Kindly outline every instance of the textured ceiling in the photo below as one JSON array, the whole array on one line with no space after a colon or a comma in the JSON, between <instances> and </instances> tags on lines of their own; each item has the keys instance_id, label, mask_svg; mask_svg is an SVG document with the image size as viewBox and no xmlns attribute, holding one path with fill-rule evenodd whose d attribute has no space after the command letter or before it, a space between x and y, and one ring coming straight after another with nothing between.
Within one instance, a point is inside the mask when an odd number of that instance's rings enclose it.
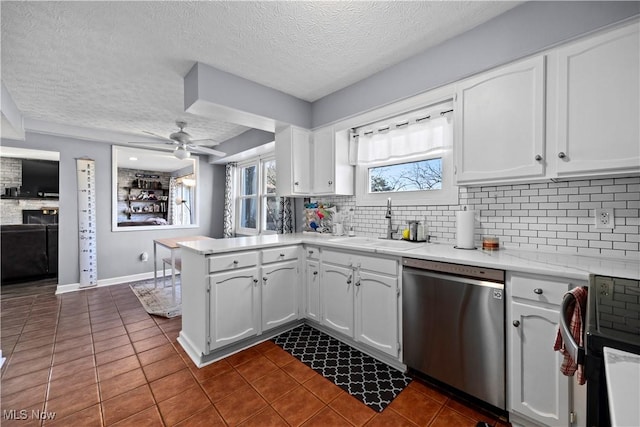
<instances>
[{"instance_id":1,"label":"textured ceiling","mask_svg":"<svg viewBox=\"0 0 640 427\"><path fill-rule=\"evenodd\" d=\"M195 139L207 138L222 141L242 133L247 128L183 113L183 78L196 61L201 62L306 100L313 101L371 75L482 23L522 2L499 1L337 2L300 1L296 2L21 2L1 1L2 44L1 55L1 78L24 117L43 121L144 135L143 130L165 135L175 130L174 120L183 119L189 123L188 130Z\"/></svg>"}]
</instances>

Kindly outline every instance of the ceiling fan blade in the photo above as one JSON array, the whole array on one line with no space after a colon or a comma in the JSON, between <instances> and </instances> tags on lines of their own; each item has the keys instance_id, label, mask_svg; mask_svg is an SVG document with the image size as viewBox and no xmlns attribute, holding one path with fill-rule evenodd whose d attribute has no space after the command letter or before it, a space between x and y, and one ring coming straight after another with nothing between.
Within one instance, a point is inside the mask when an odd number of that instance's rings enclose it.
<instances>
[{"instance_id":1,"label":"ceiling fan blade","mask_svg":"<svg viewBox=\"0 0 640 427\"><path fill-rule=\"evenodd\" d=\"M171 141L172 140L166 137L167 136L162 136L154 133L152 132L146 131L142 131L142 132L153 136L159 138L163 140L167 140Z\"/></svg>"},{"instance_id":2,"label":"ceiling fan blade","mask_svg":"<svg viewBox=\"0 0 640 427\"><path fill-rule=\"evenodd\" d=\"M188 147L195 152L213 155L215 156L222 157L226 156L226 153L216 150L208 148L189 144Z\"/></svg>"},{"instance_id":3,"label":"ceiling fan blade","mask_svg":"<svg viewBox=\"0 0 640 427\"><path fill-rule=\"evenodd\" d=\"M197 145L216 146L220 144L221 143L212 139L201 139L199 140L192 140L191 139L190 144Z\"/></svg>"},{"instance_id":4,"label":"ceiling fan blade","mask_svg":"<svg viewBox=\"0 0 640 427\"><path fill-rule=\"evenodd\" d=\"M145 141L130 141L129 144L149 145L175 145L175 143L167 141L165 142L159 141L155 142Z\"/></svg>"}]
</instances>

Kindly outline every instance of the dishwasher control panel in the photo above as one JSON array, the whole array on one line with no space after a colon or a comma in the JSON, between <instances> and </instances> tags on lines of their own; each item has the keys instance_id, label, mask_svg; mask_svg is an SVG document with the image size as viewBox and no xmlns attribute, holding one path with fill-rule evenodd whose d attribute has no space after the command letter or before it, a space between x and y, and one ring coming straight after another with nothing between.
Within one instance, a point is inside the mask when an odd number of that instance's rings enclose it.
<instances>
[{"instance_id":1,"label":"dishwasher control panel","mask_svg":"<svg viewBox=\"0 0 640 427\"><path fill-rule=\"evenodd\" d=\"M504 283L505 279L505 272L502 270L458 264L410 258L403 258L403 266L461 276L469 277L477 279L486 280L495 282Z\"/></svg>"}]
</instances>

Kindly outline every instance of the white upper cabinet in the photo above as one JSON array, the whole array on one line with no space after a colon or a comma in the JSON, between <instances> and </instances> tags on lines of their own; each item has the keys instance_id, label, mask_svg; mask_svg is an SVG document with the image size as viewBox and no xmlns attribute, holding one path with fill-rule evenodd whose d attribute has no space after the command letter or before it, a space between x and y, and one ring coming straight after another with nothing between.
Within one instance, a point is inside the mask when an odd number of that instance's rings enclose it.
<instances>
[{"instance_id":1,"label":"white upper cabinet","mask_svg":"<svg viewBox=\"0 0 640 427\"><path fill-rule=\"evenodd\" d=\"M540 56L511 64L460 82L457 86L454 108L456 171L456 180L458 184L482 182L499 182L503 180L514 180L544 176L545 130L545 57Z\"/></svg>"},{"instance_id":2,"label":"white upper cabinet","mask_svg":"<svg viewBox=\"0 0 640 427\"><path fill-rule=\"evenodd\" d=\"M346 131L336 134L333 127L331 126L314 131L312 135L313 145L313 194L322 195L334 194L343 195L354 195L354 167L349 165L348 156L348 132Z\"/></svg>"},{"instance_id":3,"label":"white upper cabinet","mask_svg":"<svg viewBox=\"0 0 640 427\"><path fill-rule=\"evenodd\" d=\"M311 160L312 148L311 150L310 131L292 126L288 126L276 131L275 138L276 167L277 181L277 192L279 196L297 196L310 194L312 189Z\"/></svg>"},{"instance_id":4,"label":"white upper cabinet","mask_svg":"<svg viewBox=\"0 0 640 427\"><path fill-rule=\"evenodd\" d=\"M557 176L609 175L632 172L640 172L640 69L640 23L636 23L588 38L558 49L552 53L550 67L550 80L554 81L555 86L548 99L555 103L556 113L550 116L550 137L555 138L555 151L550 154L550 160L555 162Z\"/></svg>"}]
</instances>

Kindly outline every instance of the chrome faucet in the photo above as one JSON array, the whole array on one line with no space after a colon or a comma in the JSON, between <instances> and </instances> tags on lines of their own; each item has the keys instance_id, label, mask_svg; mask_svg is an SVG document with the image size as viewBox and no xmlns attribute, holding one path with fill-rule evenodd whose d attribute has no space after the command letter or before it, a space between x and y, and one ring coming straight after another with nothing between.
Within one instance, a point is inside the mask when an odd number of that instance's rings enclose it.
<instances>
[{"instance_id":1,"label":"chrome faucet","mask_svg":"<svg viewBox=\"0 0 640 427\"><path fill-rule=\"evenodd\" d=\"M392 217L391 202L391 198L388 198L387 203L386 213L385 217L388 221L387 230L387 234L386 239L391 239L393 238L392 233Z\"/></svg>"}]
</instances>

